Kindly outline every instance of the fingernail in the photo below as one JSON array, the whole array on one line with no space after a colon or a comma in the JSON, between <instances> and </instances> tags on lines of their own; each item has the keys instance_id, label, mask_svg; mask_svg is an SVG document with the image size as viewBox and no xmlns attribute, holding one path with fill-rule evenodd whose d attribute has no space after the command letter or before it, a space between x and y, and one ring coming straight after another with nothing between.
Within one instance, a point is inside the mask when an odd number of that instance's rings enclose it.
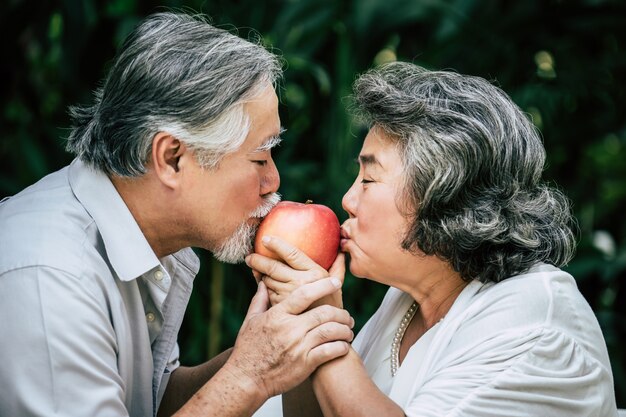
<instances>
[{"instance_id":1,"label":"fingernail","mask_svg":"<svg viewBox=\"0 0 626 417\"><path fill-rule=\"evenodd\" d=\"M269 243L270 241L270 237L266 236L265 235L262 239L262 242L265 243Z\"/></svg>"},{"instance_id":2,"label":"fingernail","mask_svg":"<svg viewBox=\"0 0 626 417\"><path fill-rule=\"evenodd\" d=\"M353 328L355 324L355 321L353 317L349 317L351 318L351 326L349 327Z\"/></svg>"},{"instance_id":3,"label":"fingernail","mask_svg":"<svg viewBox=\"0 0 626 417\"><path fill-rule=\"evenodd\" d=\"M249 264L250 255L246 256L244 260L247 265Z\"/></svg>"},{"instance_id":4,"label":"fingernail","mask_svg":"<svg viewBox=\"0 0 626 417\"><path fill-rule=\"evenodd\" d=\"M341 287L341 282L340 280L336 278L332 278L331 281L331 282L334 286L338 288Z\"/></svg>"}]
</instances>

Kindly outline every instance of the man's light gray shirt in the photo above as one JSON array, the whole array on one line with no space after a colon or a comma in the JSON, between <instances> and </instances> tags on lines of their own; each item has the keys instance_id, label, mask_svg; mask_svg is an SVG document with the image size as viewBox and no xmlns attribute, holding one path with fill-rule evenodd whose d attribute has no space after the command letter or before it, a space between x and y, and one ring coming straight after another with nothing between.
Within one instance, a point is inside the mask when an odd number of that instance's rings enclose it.
<instances>
[{"instance_id":1,"label":"man's light gray shirt","mask_svg":"<svg viewBox=\"0 0 626 417\"><path fill-rule=\"evenodd\" d=\"M124 202L107 176L76 160L70 166L52 174L0 204L0 361L2 368L0 383L0 416L154 416L170 374L179 364L176 340L199 265L198 259L190 248L158 260Z\"/></svg>"}]
</instances>

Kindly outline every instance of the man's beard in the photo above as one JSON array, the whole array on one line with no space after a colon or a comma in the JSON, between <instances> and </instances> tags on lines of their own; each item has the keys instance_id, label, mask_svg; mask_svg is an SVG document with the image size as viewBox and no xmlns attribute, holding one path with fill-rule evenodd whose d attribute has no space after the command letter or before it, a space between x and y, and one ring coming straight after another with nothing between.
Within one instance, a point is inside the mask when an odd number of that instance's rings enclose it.
<instances>
[{"instance_id":1,"label":"man's beard","mask_svg":"<svg viewBox=\"0 0 626 417\"><path fill-rule=\"evenodd\" d=\"M252 252L253 248L253 240L256 234L258 227L258 223L252 225L246 220L234 232L214 253L215 258L222 262L231 263L239 263L243 261L246 256ZM273 193L266 197L262 205L249 214L248 218L264 218L276 204L280 202L281 196L277 193Z\"/></svg>"}]
</instances>

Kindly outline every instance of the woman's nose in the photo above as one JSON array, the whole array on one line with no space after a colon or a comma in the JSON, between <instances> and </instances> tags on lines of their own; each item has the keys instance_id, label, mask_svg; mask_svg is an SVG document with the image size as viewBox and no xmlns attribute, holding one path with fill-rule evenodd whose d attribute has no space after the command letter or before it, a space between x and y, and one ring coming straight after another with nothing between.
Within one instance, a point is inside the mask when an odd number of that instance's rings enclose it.
<instances>
[{"instance_id":1,"label":"woman's nose","mask_svg":"<svg viewBox=\"0 0 626 417\"><path fill-rule=\"evenodd\" d=\"M356 180L353 184L344 195L342 199L342 205L343 209L347 212L350 217L354 217L355 213L356 203L356 194L355 190Z\"/></svg>"}]
</instances>

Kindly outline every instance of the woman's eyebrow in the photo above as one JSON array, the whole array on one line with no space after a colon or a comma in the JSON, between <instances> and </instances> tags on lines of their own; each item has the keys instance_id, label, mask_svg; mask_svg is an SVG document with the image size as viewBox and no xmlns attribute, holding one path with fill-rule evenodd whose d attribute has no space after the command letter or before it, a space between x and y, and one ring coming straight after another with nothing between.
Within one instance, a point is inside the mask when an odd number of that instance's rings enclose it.
<instances>
[{"instance_id":1,"label":"woman's eyebrow","mask_svg":"<svg viewBox=\"0 0 626 417\"><path fill-rule=\"evenodd\" d=\"M376 159L375 155L371 154L362 154L358 156L358 158L357 162L364 166L368 166L377 165L381 167L382 169L382 164Z\"/></svg>"}]
</instances>

